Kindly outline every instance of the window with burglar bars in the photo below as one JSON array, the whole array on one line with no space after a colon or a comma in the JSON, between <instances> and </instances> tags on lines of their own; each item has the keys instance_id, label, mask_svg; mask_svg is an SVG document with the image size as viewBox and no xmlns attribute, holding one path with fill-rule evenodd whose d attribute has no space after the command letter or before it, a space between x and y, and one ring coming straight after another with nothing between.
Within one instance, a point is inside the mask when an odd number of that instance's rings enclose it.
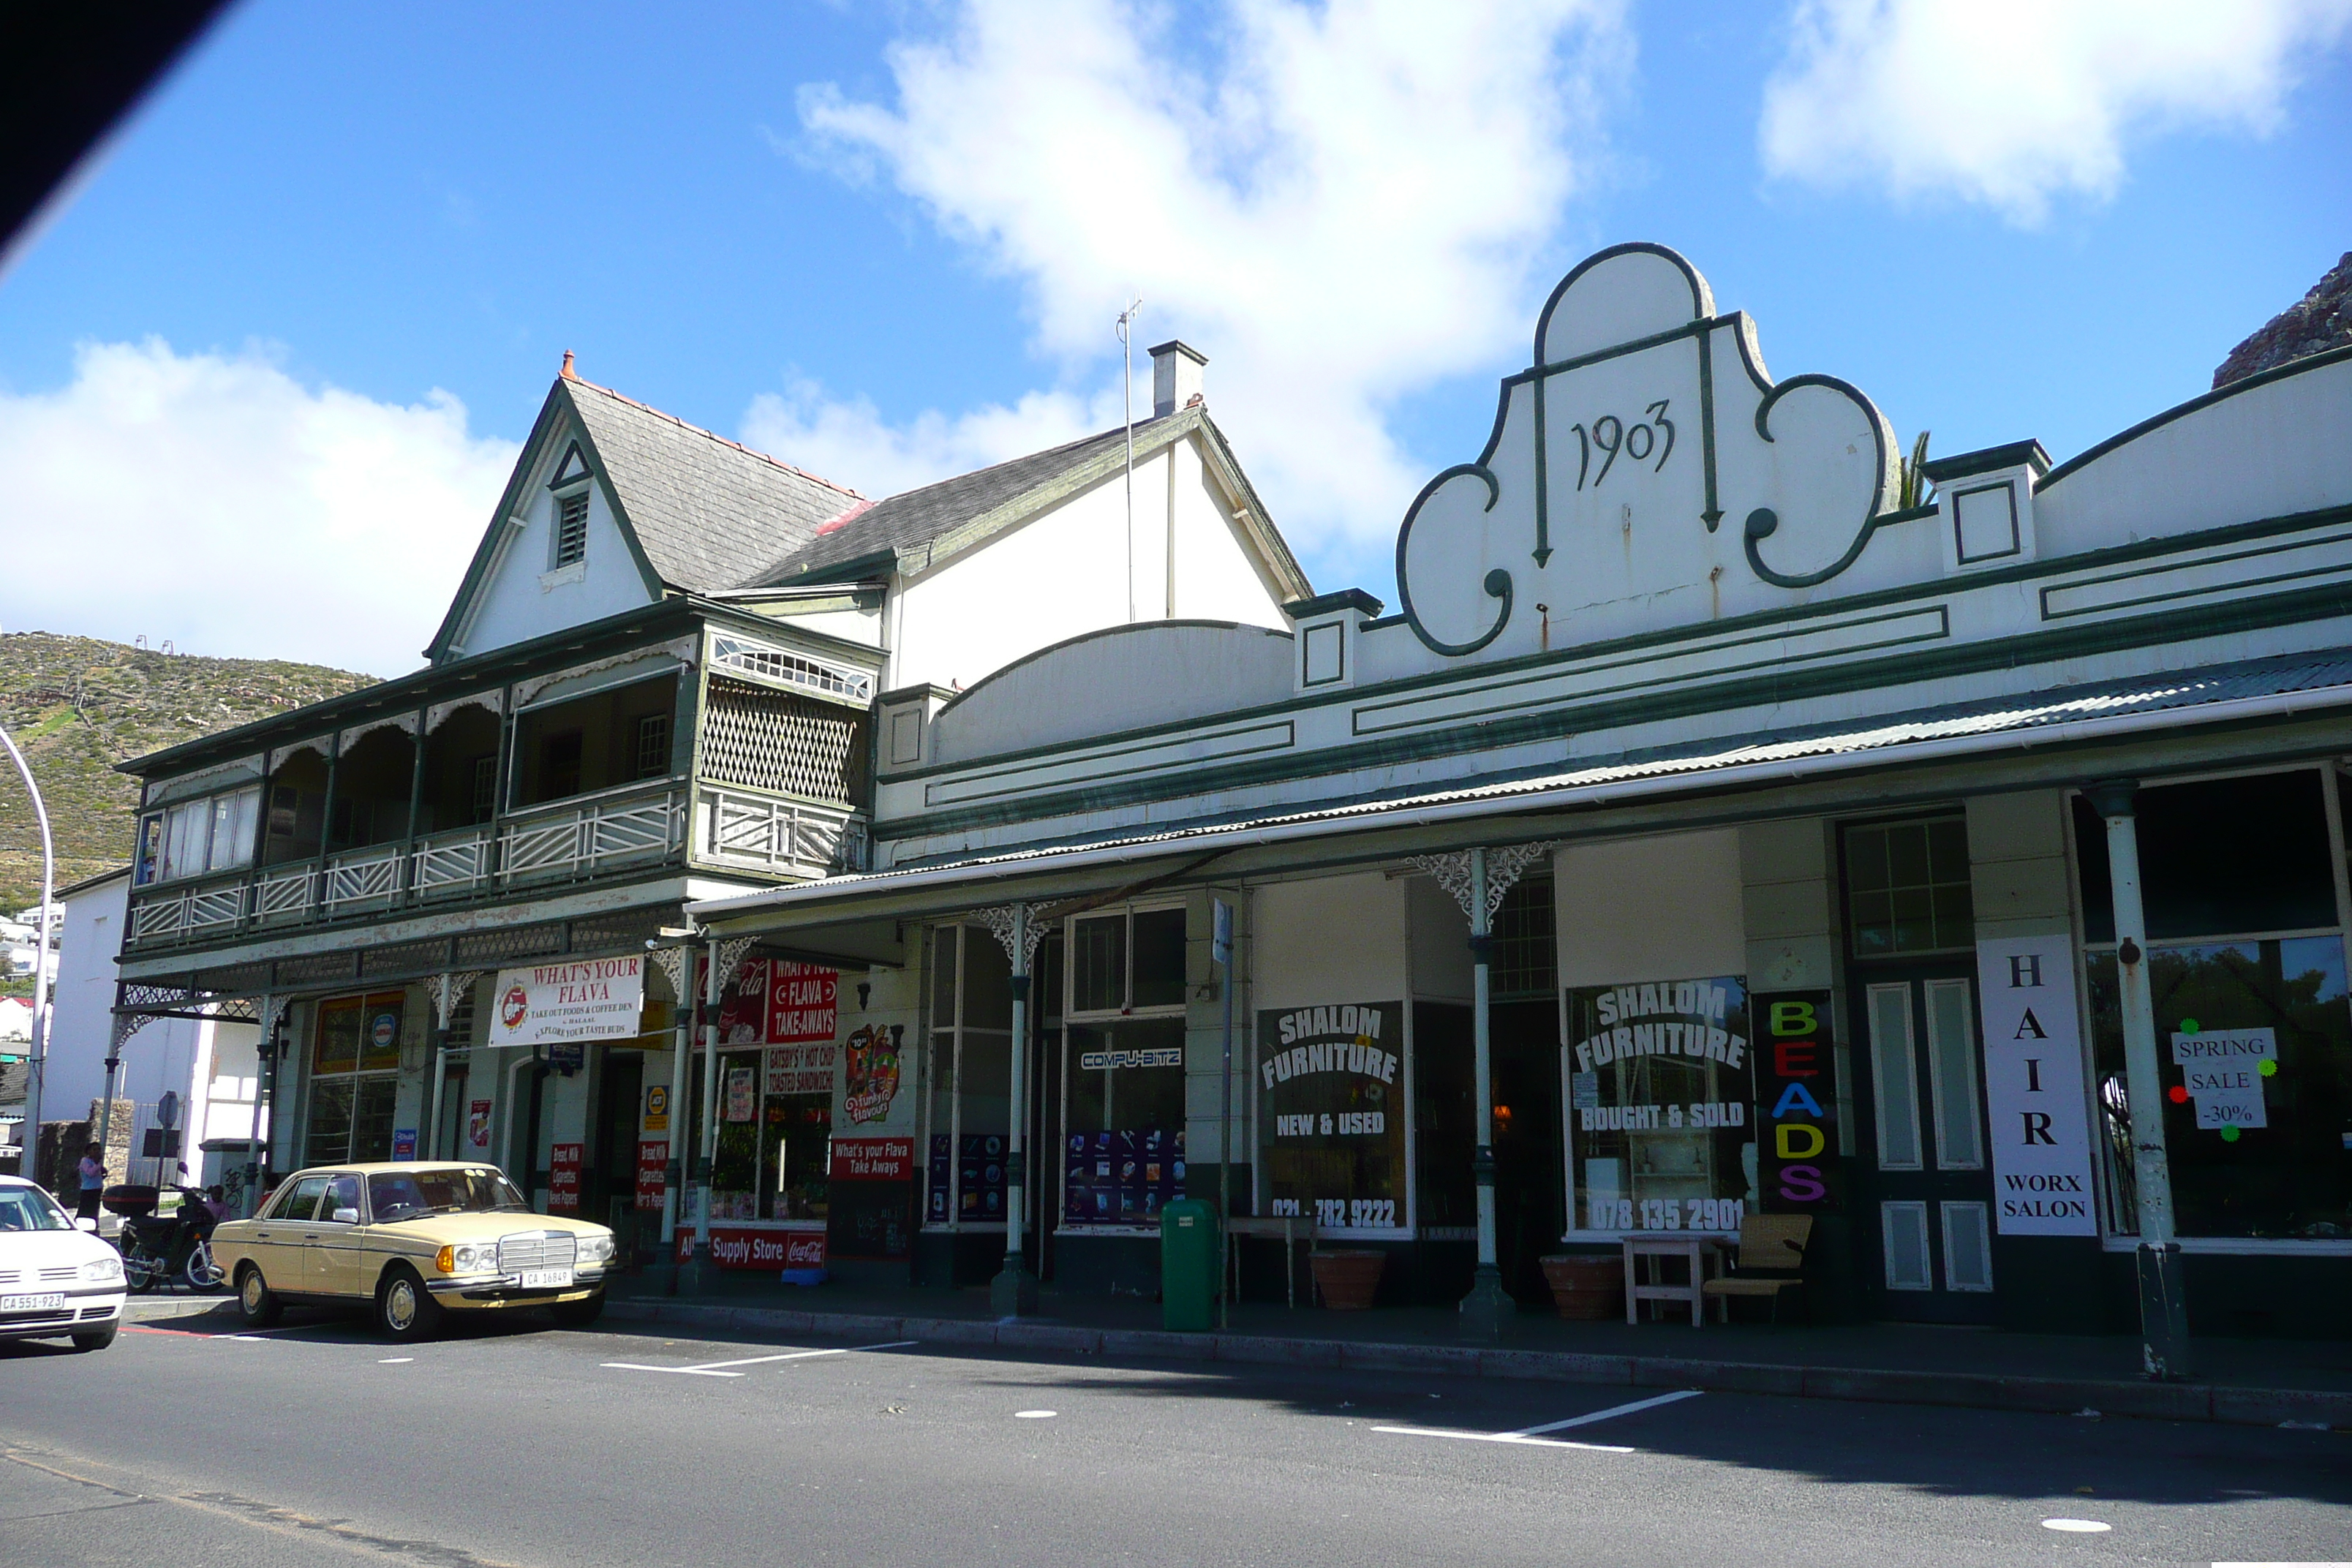
<instances>
[{"instance_id":1,"label":"window with burglar bars","mask_svg":"<svg viewBox=\"0 0 2352 1568\"><path fill-rule=\"evenodd\" d=\"M559 568L584 559L589 502L585 489L576 493L558 500L553 566Z\"/></svg>"},{"instance_id":2,"label":"window with burglar bars","mask_svg":"<svg viewBox=\"0 0 2352 1568\"><path fill-rule=\"evenodd\" d=\"M1551 877L1541 873L1527 876L1509 889L1496 910L1492 923L1491 981L1493 997L1499 999L1549 997L1558 987L1554 886Z\"/></svg>"},{"instance_id":3,"label":"window with burglar bars","mask_svg":"<svg viewBox=\"0 0 2352 1568\"><path fill-rule=\"evenodd\" d=\"M833 704L713 676L710 680L702 731L701 775L715 781L856 805L862 800L866 778L866 715Z\"/></svg>"}]
</instances>

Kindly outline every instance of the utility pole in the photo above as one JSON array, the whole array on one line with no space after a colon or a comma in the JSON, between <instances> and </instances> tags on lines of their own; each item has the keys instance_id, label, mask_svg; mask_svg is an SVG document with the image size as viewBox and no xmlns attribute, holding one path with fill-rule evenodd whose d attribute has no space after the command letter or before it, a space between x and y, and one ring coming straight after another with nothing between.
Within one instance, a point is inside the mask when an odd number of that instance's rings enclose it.
<instances>
[{"instance_id":1,"label":"utility pole","mask_svg":"<svg viewBox=\"0 0 2352 1568\"><path fill-rule=\"evenodd\" d=\"M52 832L43 798L26 757L5 727L0 725L0 738L23 781L33 805L41 841L43 867L27 1071L25 1119L19 1127L20 1174L37 1180L42 1091L47 1043L49 951L53 912L55 859Z\"/></svg>"},{"instance_id":2,"label":"utility pole","mask_svg":"<svg viewBox=\"0 0 2352 1568\"><path fill-rule=\"evenodd\" d=\"M1124 418L1126 444L1125 496L1126 525L1127 621L1131 624L1138 620L1135 573L1134 545L1132 374L1131 327L1142 302L1138 297L1117 317L1117 334L1122 345Z\"/></svg>"}]
</instances>

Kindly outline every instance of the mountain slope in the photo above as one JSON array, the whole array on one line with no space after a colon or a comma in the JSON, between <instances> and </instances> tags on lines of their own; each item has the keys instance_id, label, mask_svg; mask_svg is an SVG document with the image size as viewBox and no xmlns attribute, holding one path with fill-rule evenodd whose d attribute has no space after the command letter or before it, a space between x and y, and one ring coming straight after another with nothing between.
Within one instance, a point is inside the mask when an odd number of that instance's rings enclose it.
<instances>
[{"instance_id":1,"label":"mountain slope","mask_svg":"<svg viewBox=\"0 0 2352 1568\"><path fill-rule=\"evenodd\" d=\"M170 655L96 639L32 632L0 635L0 719L26 754L46 800L55 840L59 888L128 862L132 850L138 784L112 768L121 761L375 683L373 677L295 663ZM11 913L37 902L41 864L37 825L20 782L0 752L0 910Z\"/></svg>"}]
</instances>

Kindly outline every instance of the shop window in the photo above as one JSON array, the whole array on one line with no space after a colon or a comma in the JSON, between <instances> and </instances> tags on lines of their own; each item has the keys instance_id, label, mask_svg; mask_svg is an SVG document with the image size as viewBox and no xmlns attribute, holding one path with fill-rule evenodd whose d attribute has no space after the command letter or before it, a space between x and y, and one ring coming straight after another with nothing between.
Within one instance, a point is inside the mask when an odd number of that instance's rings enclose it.
<instances>
[{"instance_id":1,"label":"shop window","mask_svg":"<svg viewBox=\"0 0 2352 1568\"><path fill-rule=\"evenodd\" d=\"M1061 1210L1065 1224L1157 1226L1160 1209L1184 1191L1185 910L1177 908L1090 914L1071 919L1066 934L1066 992L1064 997Z\"/></svg>"},{"instance_id":2,"label":"shop window","mask_svg":"<svg viewBox=\"0 0 2352 1568\"><path fill-rule=\"evenodd\" d=\"M1498 1001L1530 998L1553 999L1558 988L1557 970L1556 912L1553 879L1546 873L1524 877L1507 892L1491 922L1493 942L1490 957L1490 996Z\"/></svg>"},{"instance_id":3,"label":"shop window","mask_svg":"<svg viewBox=\"0 0 2352 1568\"><path fill-rule=\"evenodd\" d=\"M2338 924L2321 771L2308 770L2143 788L2133 802L2147 936L2158 941L2332 928ZM2076 861L2086 942L2112 943L2115 934L2106 826L2088 801L2078 795L2073 805Z\"/></svg>"},{"instance_id":4,"label":"shop window","mask_svg":"<svg viewBox=\"0 0 2352 1568\"><path fill-rule=\"evenodd\" d=\"M1402 1227L1408 1220L1403 1186L1405 1145L1402 1005L1387 1003L1318 1005L1260 1012L1256 1041L1260 1192L1271 1215L1302 1216L1321 1226L1379 1229Z\"/></svg>"},{"instance_id":5,"label":"shop window","mask_svg":"<svg viewBox=\"0 0 2352 1568\"><path fill-rule=\"evenodd\" d=\"M1974 942L1969 858L1964 818L1948 816L1924 821L1850 825L1843 831L1845 890L1852 952L1857 960L1963 951Z\"/></svg>"},{"instance_id":6,"label":"shop window","mask_svg":"<svg viewBox=\"0 0 2352 1568\"><path fill-rule=\"evenodd\" d=\"M403 992L332 999L319 1005L313 1027L309 1101L303 1163L310 1165L387 1160L391 1155L402 1046L407 1019Z\"/></svg>"},{"instance_id":7,"label":"shop window","mask_svg":"<svg viewBox=\"0 0 2352 1568\"><path fill-rule=\"evenodd\" d=\"M834 1039L837 1020L835 971L757 955L742 961L722 996L719 1017L717 1137L710 1185L712 1218L726 1220L824 1220L830 1214L830 1144L835 1099L843 1064L843 1048ZM896 1085L895 1034L886 1031L877 1047L891 1058L887 1070Z\"/></svg>"},{"instance_id":8,"label":"shop window","mask_svg":"<svg viewBox=\"0 0 2352 1568\"><path fill-rule=\"evenodd\" d=\"M138 865L140 884L243 868L252 862L261 796L259 786L178 804L147 816L142 822Z\"/></svg>"},{"instance_id":9,"label":"shop window","mask_svg":"<svg viewBox=\"0 0 2352 1568\"><path fill-rule=\"evenodd\" d=\"M2332 934L2149 947L2148 965L2164 1100L2160 1108L2179 1234L2186 1237L2352 1240L2352 1010L2348 1010L2342 936ZM2110 1230L2128 1235L2138 1231L2132 1146L2134 1110L2128 1103L2116 961L2111 949L2086 957ZM2190 1068L2213 1058L2224 1065L2192 1080Z\"/></svg>"},{"instance_id":10,"label":"shop window","mask_svg":"<svg viewBox=\"0 0 2352 1568\"><path fill-rule=\"evenodd\" d=\"M929 1110L925 1222L937 1225L1003 1224L1007 1199L1005 1164L1011 1125L1011 970L1004 950L984 928L950 925L934 929L931 943L932 1100Z\"/></svg>"},{"instance_id":11,"label":"shop window","mask_svg":"<svg viewBox=\"0 0 2352 1568\"><path fill-rule=\"evenodd\" d=\"M1598 1232L1664 1231L1735 1232L1756 1203L1759 1170L1748 994L1741 977L1717 977L1570 990L1568 994L1568 1081L1572 1227Z\"/></svg>"}]
</instances>

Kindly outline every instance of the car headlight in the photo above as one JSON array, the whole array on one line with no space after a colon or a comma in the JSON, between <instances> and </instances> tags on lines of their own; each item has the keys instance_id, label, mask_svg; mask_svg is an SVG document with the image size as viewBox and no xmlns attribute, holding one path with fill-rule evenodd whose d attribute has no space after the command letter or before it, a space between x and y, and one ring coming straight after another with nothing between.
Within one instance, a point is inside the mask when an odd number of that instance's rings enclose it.
<instances>
[{"instance_id":1,"label":"car headlight","mask_svg":"<svg viewBox=\"0 0 2352 1568\"><path fill-rule=\"evenodd\" d=\"M79 1268L79 1276L82 1280L92 1283L121 1282L124 1278L123 1264L119 1257L109 1256L85 1262Z\"/></svg>"},{"instance_id":2,"label":"car headlight","mask_svg":"<svg viewBox=\"0 0 2352 1568\"><path fill-rule=\"evenodd\" d=\"M611 1258L614 1251L614 1239L610 1234L595 1236L583 1236L578 1239L575 1259L578 1264L583 1265L603 1263Z\"/></svg>"},{"instance_id":3,"label":"car headlight","mask_svg":"<svg viewBox=\"0 0 2352 1568\"><path fill-rule=\"evenodd\" d=\"M437 1270L445 1274L462 1274L495 1270L499 1266L499 1250L497 1242L445 1246L438 1249L435 1260Z\"/></svg>"}]
</instances>

